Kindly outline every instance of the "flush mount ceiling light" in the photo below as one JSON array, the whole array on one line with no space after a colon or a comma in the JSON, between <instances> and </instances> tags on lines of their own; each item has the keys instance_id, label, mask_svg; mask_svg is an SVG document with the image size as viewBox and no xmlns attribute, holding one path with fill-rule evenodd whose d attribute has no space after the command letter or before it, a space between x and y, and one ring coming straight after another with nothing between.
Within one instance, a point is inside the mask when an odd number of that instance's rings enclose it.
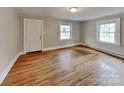
<instances>
[{"instance_id":1,"label":"flush mount ceiling light","mask_svg":"<svg viewBox=\"0 0 124 93\"><path fill-rule=\"evenodd\" d=\"M79 8L75 7L71 7L70 10L70 12L75 13L73 12L77 12L77 9Z\"/></svg>"}]
</instances>

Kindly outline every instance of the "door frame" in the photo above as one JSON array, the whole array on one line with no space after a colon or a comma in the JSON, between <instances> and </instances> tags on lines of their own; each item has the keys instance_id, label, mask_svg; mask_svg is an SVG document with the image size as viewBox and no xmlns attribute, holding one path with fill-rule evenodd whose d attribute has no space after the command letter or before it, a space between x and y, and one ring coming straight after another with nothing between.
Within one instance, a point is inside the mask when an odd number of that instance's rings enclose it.
<instances>
[{"instance_id":1,"label":"door frame","mask_svg":"<svg viewBox=\"0 0 124 93\"><path fill-rule=\"evenodd\" d=\"M41 28L42 26L41 33L41 51L45 50L44 49L44 43L43 32L44 34L43 29L43 20L39 19L35 19L25 18L23 20L23 49L24 53L27 53L28 52L26 48L27 34L27 28L26 21L31 21L29 20L37 21L41 22Z\"/></svg>"}]
</instances>

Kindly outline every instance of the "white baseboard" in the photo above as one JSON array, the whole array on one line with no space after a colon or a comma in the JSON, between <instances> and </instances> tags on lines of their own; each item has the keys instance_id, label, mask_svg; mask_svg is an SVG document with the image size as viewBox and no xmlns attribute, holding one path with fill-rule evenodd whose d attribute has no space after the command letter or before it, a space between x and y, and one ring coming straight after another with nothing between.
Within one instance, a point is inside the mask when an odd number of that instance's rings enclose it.
<instances>
[{"instance_id":1,"label":"white baseboard","mask_svg":"<svg viewBox=\"0 0 124 93\"><path fill-rule=\"evenodd\" d=\"M21 52L18 54L22 55L26 54L26 52Z\"/></svg>"},{"instance_id":2,"label":"white baseboard","mask_svg":"<svg viewBox=\"0 0 124 93\"><path fill-rule=\"evenodd\" d=\"M24 54L25 53L22 52L18 53L10 63L3 72L0 76L0 85L2 83L9 72L14 64L15 64L16 61L20 55Z\"/></svg>"},{"instance_id":3,"label":"white baseboard","mask_svg":"<svg viewBox=\"0 0 124 93\"><path fill-rule=\"evenodd\" d=\"M70 47L78 45L81 45L81 43L75 43L77 44L72 44L60 46L57 46L48 48L44 48L43 52L44 51L48 51L58 49Z\"/></svg>"},{"instance_id":4,"label":"white baseboard","mask_svg":"<svg viewBox=\"0 0 124 93\"><path fill-rule=\"evenodd\" d=\"M104 49L93 47L83 43L81 43L81 45L89 47L103 52L116 56L122 58L124 58L124 55L120 53L118 53L114 51Z\"/></svg>"}]
</instances>

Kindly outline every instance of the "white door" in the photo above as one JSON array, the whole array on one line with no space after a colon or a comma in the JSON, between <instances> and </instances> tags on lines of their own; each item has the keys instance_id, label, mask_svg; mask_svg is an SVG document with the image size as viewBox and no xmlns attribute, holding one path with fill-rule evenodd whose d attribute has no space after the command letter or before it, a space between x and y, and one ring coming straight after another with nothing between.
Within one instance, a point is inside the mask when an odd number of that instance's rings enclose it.
<instances>
[{"instance_id":1,"label":"white door","mask_svg":"<svg viewBox=\"0 0 124 93\"><path fill-rule=\"evenodd\" d=\"M24 26L25 32L24 30L25 36L24 34L25 42L25 52L30 52L42 50L42 29L43 25L42 27L43 23L42 20L27 19L24 19Z\"/></svg>"}]
</instances>

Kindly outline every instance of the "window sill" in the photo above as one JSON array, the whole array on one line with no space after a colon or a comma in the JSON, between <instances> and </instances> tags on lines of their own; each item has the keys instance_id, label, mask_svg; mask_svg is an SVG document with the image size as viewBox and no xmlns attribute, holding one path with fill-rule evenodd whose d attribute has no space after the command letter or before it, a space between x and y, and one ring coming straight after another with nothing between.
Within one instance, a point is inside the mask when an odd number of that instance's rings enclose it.
<instances>
[{"instance_id":1,"label":"window sill","mask_svg":"<svg viewBox=\"0 0 124 93\"><path fill-rule=\"evenodd\" d=\"M65 41L72 40L72 38L70 39L59 39L59 41Z\"/></svg>"},{"instance_id":2,"label":"window sill","mask_svg":"<svg viewBox=\"0 0 124 93\"><path fill-rule=\"evenodd\" d=\"M120 46L120 43L114 43L102 41L97 40L97 42L106 44L113 45Z\"/></svg>"}]
</instances>

